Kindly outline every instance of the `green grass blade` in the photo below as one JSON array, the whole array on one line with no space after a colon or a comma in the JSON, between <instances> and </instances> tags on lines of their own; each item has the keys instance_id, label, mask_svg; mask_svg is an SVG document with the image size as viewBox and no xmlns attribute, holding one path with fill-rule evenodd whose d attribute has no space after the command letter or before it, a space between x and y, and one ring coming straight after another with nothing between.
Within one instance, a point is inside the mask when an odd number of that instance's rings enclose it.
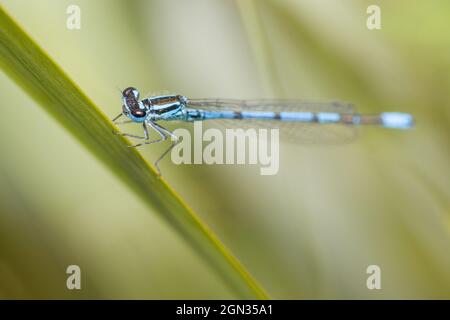
<instances>
[{"instance_id":1,"label":"green grass blade","mask_svg":"<svg viewBox=\"0 0 450 320\"><path fill-rule=\"evenodd\" d=\"M190 244L238 294L240 298L261 299L267 298L266 293L231 253L163 179L158 178L155 172L134 148L127 148L128 141L112 134L113 126L111 122L80 89L13 20L0 6L0 64L5 72L32 97L42 107L48 112L72 134L94 155L99 159L150 207L155 210L179 232Z\"/></svg>"}]
</instances>

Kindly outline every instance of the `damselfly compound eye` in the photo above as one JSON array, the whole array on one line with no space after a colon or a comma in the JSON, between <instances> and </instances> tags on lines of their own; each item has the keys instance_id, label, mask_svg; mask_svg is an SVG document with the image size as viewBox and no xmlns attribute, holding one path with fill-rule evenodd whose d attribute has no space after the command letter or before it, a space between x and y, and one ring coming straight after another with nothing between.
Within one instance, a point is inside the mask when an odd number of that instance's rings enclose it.
<instances>
[{"instance_id":1,"label":"damselfly compound eye","mask_svg":"<svg viewBox=\"0 0 450 320\"><path fill-rule=\"evenodd\" d=\"M131 114L135 117L139 118L144 117L146 116L146 112L143 110L139 109L135 109L131 111Z\"/></svg>"},{"instance_id":2,"label":"damselfly compound eye","mask_svg":"<svg viewBox=\"0 0 450 320\"><path fill-rule=\"evenodd\" d=\"M135 88L133 87L129 87L125 89L122 94L123 94L124 97L128 98L132 98L136 100L139 100L139 91Z\"/></svg>"}]
</instances>

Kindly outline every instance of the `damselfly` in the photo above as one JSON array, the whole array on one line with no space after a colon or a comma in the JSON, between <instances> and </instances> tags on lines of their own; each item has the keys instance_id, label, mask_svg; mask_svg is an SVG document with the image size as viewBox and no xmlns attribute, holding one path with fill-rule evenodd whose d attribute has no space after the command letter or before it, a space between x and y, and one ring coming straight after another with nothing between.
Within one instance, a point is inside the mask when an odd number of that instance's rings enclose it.
<instances>
[{"instance_id":1,"label":"damselfly","mask_svg":"<svg viewBox=\"0 0 450 320\"><path fill-rule=\"evenodd\" d=\"M162 121L203 121L208 120L233 121L235 126L263 126L269 128L280 128L281 134L296 142L314 142L336 143L348 141L354 137L354 128L361 125L375 125L387 128L400 129L407 129L413 127L414 123L413 117L409 114L396 112L386 112L378 114L360 114L355 111L352 105L340 102L320 102L297 100L246 100L224 99L189 99L181 95L166 95L149 97L140 100L139 90L129 87L122 91L122 112L112 120L115 124L134 123L142 123L144 135L140 136L126 133L113 132L116 134L142 140L143 141L131 147L135 147L164 141L171 137L172 142L170 146L154 163L160 173L158 164L172 149L180 141L178 137L157 122ZM151 140L148 131L148 126L159 134L159 139ZM116 122L123 114L130 119L120 122Z\"/></svg>"}]
</instances>

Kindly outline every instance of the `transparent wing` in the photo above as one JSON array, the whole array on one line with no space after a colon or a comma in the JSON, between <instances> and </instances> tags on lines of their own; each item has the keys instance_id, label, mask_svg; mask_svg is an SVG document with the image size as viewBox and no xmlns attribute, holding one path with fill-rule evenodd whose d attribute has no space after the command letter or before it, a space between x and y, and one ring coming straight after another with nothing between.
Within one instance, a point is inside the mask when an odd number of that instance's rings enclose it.
<instances>
[{"instance_id":1,"label":"transparent wing","mask_svg":"<svg viewBox=\"0 0 450 320\"><path fill-rule=\"evenodd\" d=\"M229 119L206 120L204 124L212 127L216 127L223 130L228 128L232 129L237 128L247 129L250 128L278 128L282 139L293 143L312 144L318 143L323 144L335 144L346 143L354 140L358 135L358 131L356 127L350 125L340 124L327 124L292 122L286 122L278 120ZM351 114L355 113L354 107L350 104L336 101L322 102L302 100L270 100L268 99L258 100L214 99L189 99L186 107L204 110L217 111L248 111L299 112L333 112L343 114Z\"/></svg>"},{"instance_id":2,"label":"transparent wing","mask_svg":"<svg viewBox=\"0 0 450 320\"><path fill-rule=\"evenodd\" d=\"M207 110L211 110L250 111L287 111L298 112L302 111L317 112L327 112L350 113L355 113L354 107L352 104L335 101L328 101L324 102L303 100L271 99L248 100L228 99L189 99L186 104L190 107Z\"/></svg>"}]
</instances>

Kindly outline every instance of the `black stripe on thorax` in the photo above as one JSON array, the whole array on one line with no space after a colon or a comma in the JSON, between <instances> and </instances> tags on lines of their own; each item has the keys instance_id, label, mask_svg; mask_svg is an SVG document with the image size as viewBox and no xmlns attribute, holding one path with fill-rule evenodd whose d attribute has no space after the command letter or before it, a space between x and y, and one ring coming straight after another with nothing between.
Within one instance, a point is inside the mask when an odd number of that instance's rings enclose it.
<instances>
[{"instance_id":1,"label":"black stripe on thorax","mask_svg":"<svg viewBox=\"0 0 450 320\"><path fill-rule=\"evenodd\" d=\"M174 110L179 108L181 106L178 104L173 104L169 106L164 108L154 109L152 111L157 114L163 114Z\"/></svg>"}]
</instances>

